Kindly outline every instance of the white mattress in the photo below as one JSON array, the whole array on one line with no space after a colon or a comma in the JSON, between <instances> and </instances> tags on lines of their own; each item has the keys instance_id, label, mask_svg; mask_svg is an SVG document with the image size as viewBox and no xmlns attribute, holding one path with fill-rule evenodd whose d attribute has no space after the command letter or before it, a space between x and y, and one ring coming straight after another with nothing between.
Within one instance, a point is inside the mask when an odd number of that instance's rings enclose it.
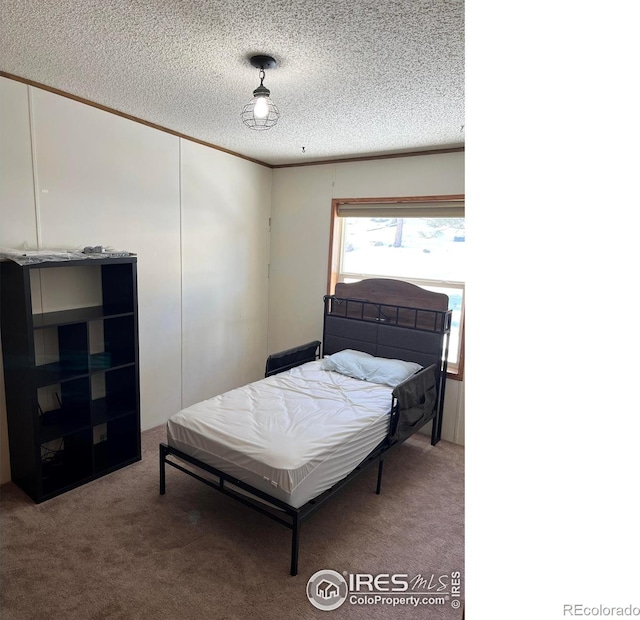
<instances>
[{"instance_id":1,"label":"white mattress","mask_svg":"<svg viewBox=\"0 0 640 620\"><path fill-rule=\"evenodd\" d=\"M297 508L326 490L353 470L384 438L387 432L391 399L391 387L362 381L320 368L321 361L315 361L228 392L189 407L172 416L167 424L168 444Z\"/></svg>"}]
</instances>

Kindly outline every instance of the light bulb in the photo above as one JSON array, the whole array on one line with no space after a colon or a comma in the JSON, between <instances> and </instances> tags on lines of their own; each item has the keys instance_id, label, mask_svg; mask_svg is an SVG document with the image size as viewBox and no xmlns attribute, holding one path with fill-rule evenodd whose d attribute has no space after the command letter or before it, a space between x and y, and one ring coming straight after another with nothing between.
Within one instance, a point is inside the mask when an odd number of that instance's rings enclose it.
<instances>
[{"instance_id":1,"label":"light bulb","mask_svg":"<svg viewBox=\"0 0 640 620\"><path fill-rule=\"evenodd\" d=\"M255 103L254 108L254 116L257 118L266 118L269 113L269 106L266 97L258 97Z\"/></svg>"}]
</instances>

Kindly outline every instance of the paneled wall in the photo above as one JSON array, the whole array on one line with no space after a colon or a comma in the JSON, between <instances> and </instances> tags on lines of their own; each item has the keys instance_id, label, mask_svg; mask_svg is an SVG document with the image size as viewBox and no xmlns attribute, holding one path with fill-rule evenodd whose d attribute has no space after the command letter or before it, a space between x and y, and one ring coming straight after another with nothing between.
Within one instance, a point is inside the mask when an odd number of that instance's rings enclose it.
<instances>
[{"instance_id":1,"label":"paneled wall","mask_svg":"<svg viewBox=\"0 0 640 620\"><path fill-rule=\"evenodd\" d=\"M272 173L270 169L188 141L182 141L182 258L183 296L182 319L183 349L183 405L186 406L259 378L264 375L267 341L267 320L270 198Z\"/></svg>"},{"instance_id":2,"label":"paneled wall","mask_svg":"<svg viewBox=\"0 0 640 620\"><path fill-rule=\"evenodd\" d=\"M197 401L261 376L267 347L267 319L270 201L272 172L269 168L183 140L169 134L25 84L0 77L0 246L7 248L80 249L87 245L104 245L138 254L141 408L142 430L164 423L171 414ZM1 398L0 483L10 480L4 392Z\"/></svg>"}]
</instances>

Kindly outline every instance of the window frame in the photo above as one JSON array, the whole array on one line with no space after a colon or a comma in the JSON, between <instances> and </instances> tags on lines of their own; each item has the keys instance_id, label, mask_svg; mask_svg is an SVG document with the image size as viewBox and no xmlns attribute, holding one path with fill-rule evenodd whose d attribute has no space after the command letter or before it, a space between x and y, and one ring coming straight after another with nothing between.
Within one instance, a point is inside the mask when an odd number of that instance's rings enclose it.
<instances>
[{"instance_id":1,"label":"window frame","mask_svg":"<svg viewBox=\"0 0 640 620\"><path fill-rule=\"evenodd\" d=\"M446 208L446 202L454 203L464 202L465 194L453 194L449 195L426 196L369 198L332 198L331 213L327 289L327 294L334 294L336 284L339 280L344 217L338 215L340 206L352 204L364 206L370 204L395 206L406 205L416 207L418 203L442 203ZM455 380L462 381L464 376L465 326L465 290L463 286L463 302L461 311L459 335L459 356L457 366L454 370L447 370L447 378ZM438 280L434 281L446 286L446 282ZM406 281L411 282L410 277Z\"/></svg>"}]
</instances>

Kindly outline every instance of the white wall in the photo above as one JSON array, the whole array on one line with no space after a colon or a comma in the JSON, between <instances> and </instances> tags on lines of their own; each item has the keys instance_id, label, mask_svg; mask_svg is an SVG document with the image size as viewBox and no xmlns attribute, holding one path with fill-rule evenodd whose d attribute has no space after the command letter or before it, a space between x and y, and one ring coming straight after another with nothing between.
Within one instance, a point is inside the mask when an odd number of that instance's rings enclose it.
<instances>
[{"instance_id":1,"label":"white wall","mask_svg":"<svg viewBox=\"0 0 640 620\"><path fill-rule=\"evenodd\" d=\"M161 424L183 406L259 377L263 370L267 338L267 271L269 248L268 219L270 211L271 169L185 141L172 135L22 83L0 77L0 246L12 248L77 248L99 244L137 253L138 259L141 413L142 430ZM0 483L10 479L4 389L1 398Z\"/></svg>"},{"instance_id":2,"label":"white wall","mask_svg":"<svg viewBox=\"0 0 640 620\"><path fill-rule=\"evenodd\" d=\"M31 88L36 207L40 225L40 243L42 248L81 248L87 245L102 245L138 253L138 281L141 411L143 429L163 422L169 413L180 409L180 350L181 344L179 142L178 138L43 90Z\"/></svg>"},{"instance_id":3,"label":"white wall","mask_svg":"<svg viewBox=\"0 0 640 620\"><path fill-rule=\"evenodd\" d=\"M271 253L271 280L269 292L269 352L275 352L322 336L322 297L327 291L331 205L332 198L445 195L464 193L464 153L451 153L379 160L275 169L273 183ZM442 438L464 444L464 384L448 380Z\"/></svg>"},{"instance_id":4,"label":"white wall","mask_svg":"<svg viewBox=\"0 0 640 620\"><path fill-rule=\"evenodd\" d=\"M270 201L272 169L187 141L182 141L182 225L183 237L182 260L183 286L183 407L263 377L267 346L267 321Z\"/></svg>"}]
</instances>

